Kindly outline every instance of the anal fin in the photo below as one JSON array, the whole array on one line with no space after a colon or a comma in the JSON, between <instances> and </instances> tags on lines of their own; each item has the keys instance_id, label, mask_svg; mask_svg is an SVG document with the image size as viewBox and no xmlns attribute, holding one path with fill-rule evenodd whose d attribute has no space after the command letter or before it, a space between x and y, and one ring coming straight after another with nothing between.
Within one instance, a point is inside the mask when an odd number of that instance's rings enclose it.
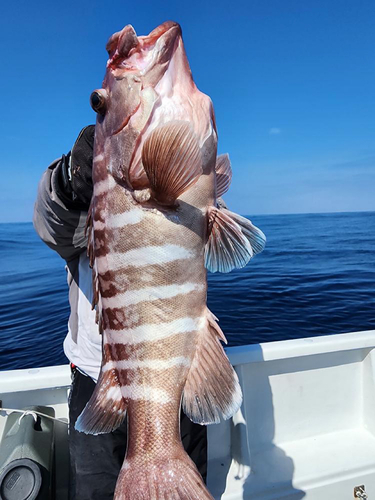
<instances>
[{"instance_id":1,"label":"anal fin","mask_svg":"<svg viewBox=\"0 0 375 500\"><path fill-rule=\"evenodd\" d=\"M213 314L207 308L205 328L201 330L197 348L183 391L182 403L185 414L194 422L201 424L219 423L221 418L228 419L238 410L242 402L242 394L237 375L230 363L219 340L226 342L225 336L219 327Z\"/></svg>"},{"instance_id":2,"label":"anal fin","mask_svg":"<svg viewBox=\"0 0 375 500\"><path fill-rule=\"evenodd\" d=\"M89 401L83 411L78 418L75 425L75 429L80 432L97 435L111 432L120 426L124 420L126 415L126 402L122 396L121 389L115 368L103 371L103 366L95 389Z\"/></svg>"},{"instance_id":3,"label":"anal fin","mask_svg":"<svg viewBox=\"0 0 375 500\"><path fill-rule=\"evenodd\" d=\"M198 140L189 122L181 121L172 121L156 128L145 141L142 152L142 163L150 184L153 198L162 205L173 206L177 198L194 184L202 173L202 162L200 149Z\"/></svg>"}]
</instances>

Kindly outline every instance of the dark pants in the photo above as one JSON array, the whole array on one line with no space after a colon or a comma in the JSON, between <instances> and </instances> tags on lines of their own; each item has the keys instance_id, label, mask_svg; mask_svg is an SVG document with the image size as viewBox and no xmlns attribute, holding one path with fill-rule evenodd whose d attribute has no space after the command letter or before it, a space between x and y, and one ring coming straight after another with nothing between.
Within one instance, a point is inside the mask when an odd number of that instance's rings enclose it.
<instances>
[{"instance_id":1,"label":"dark pants","mask_svg":"<svg viewBox=\"0 0 375 500\"><path fill-rule=\"evenodd\" d=\"M74 428L74 424L90 398L95 386L94 381L89 377L81 374L78 370L74 370L69 405L69 413L70 423L69 427L70 469L70 500L113 500L116 481L125 456L127 437L127 429L126 422L112 433L99 435L88 435L78 432ZM207 466L207 427L192 423L188 417L181 412L181 438L185 449L195 463L204 480L206 480Z\"/></svg>"}]
</instances>

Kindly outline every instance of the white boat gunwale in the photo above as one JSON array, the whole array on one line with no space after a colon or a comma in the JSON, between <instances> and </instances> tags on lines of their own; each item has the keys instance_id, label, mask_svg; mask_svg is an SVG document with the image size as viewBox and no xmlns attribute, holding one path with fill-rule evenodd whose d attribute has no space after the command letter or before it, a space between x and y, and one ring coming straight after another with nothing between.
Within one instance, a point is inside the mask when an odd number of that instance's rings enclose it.
<instances>
[{"instance_id":1,"label":"white boat gunwale","mask_svg":"<svg viewBox=\"0 0 375 500\"><path fill-rule=\"evenodd\" d=\"M215 497L224 500L236 500L241 498L274 499L341 500L354 498L354 487L365 484L369 500L375 496L375 401L375 330L232 347L225 349L238 374L244 393L244 402L240 412L231 420L208 427L208 485ZM71 380L69 365L6 371L0 371L0 398L3 407L20 409L31 404L54 406L56 417L68 421L67 399ZM57 500L65 500L67 496L67 426L56 423L56 428L57 492ZM0 436L4 428L5 412L0 411ZM266 468L271 467L267 477Z\"/></svg>"}]
</instances>

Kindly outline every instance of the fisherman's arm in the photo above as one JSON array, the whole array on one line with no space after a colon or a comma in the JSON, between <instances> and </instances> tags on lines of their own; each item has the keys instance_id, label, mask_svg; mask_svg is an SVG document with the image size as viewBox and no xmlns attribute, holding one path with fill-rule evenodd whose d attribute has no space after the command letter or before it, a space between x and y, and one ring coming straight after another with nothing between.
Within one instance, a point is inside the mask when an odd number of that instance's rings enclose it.
<instances>
[{"instance_id":1,"label":"fisherman's arm","mask_svg":"<svg viewBox=\"0 0 375 500\"><path fill-rule=\"evenodd\" d=\"M76 258L87 246L87 238L85 234L86 219L92 193L92 183L91 176L94 127L90 126L81 131L73 148L72 153L53 162L44 173L39 184L37 199L35 204L33 221L35 229L43 241L67 261Z\"/></svg>"}]
</instances>

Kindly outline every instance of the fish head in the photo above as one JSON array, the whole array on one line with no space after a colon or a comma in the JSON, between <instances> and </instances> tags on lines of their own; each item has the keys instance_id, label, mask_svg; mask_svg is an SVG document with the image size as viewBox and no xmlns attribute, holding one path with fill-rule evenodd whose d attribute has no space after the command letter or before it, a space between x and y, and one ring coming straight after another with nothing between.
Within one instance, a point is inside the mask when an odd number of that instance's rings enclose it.
<instances>
[{"instance_id":1,"label":"fish head","mask_svg":"<svg viewBox=\"0 0 375 500\"><path fill-rule=\"evenodd\" d=\"M171 21L167 21L151 31L149 35L137 37L135 30L131 25L127 25L119 32L112 35L107 43L106 48L109 54L109 59L107 64L107 68L111 69L115 76L120 77L130 73L139 77L144 85L152 86L156 86L171 61L173 53L178 43L182 36L181 29L178 23Z\"/></svg>"},{"instance_id":2,"label":"fish head","mask_svg":"<svg viewBox=\"0 0 375 500\"><path fill-rule=\"evenodd\" d=\"M194 83L182 39L182 33L178 22L167 21L156 28L146 36L138 36L132 26L128 25L110 37L106 46L109 56L102 88L94 91L91 96L91 104L97 115L94 157L100 158L101 165L94 166L93 173L94 181L103 178L104 170L109 171L115 180L134 190L142 190L148 186L148 180L142 164L142 149L145 141L154 129L172 120L185 120L191 124L204 151L203 143L216 129L214 122L212 105L210 99L199 91Z\"/></svg>"},{"instance_id":3,"label":"fish head","mask_svg":"<svg viewBox=\"0 0 375 500\"><path fill-rule=\"evenodd\" d=\"M155 28L148 36L138 36L132 26L128 25L110 37L106 46L109 56L102 88L94 91L90 98L92 108L97 112L96 135L96 144L102 145L106 142L111 141L110 152L111 159L117 158L122 160L111 165L110 169L115 178L129 181L129 171L139 135L142 133L158 98L158 94L155 90L166 72L178 47L182 44L182 35L179 23L168 21ZM187 75L191 78L190 68L185 55L184 67ZM97 147L96 155L101 156L103 152Z\"/></svg>"}]
</instances>

